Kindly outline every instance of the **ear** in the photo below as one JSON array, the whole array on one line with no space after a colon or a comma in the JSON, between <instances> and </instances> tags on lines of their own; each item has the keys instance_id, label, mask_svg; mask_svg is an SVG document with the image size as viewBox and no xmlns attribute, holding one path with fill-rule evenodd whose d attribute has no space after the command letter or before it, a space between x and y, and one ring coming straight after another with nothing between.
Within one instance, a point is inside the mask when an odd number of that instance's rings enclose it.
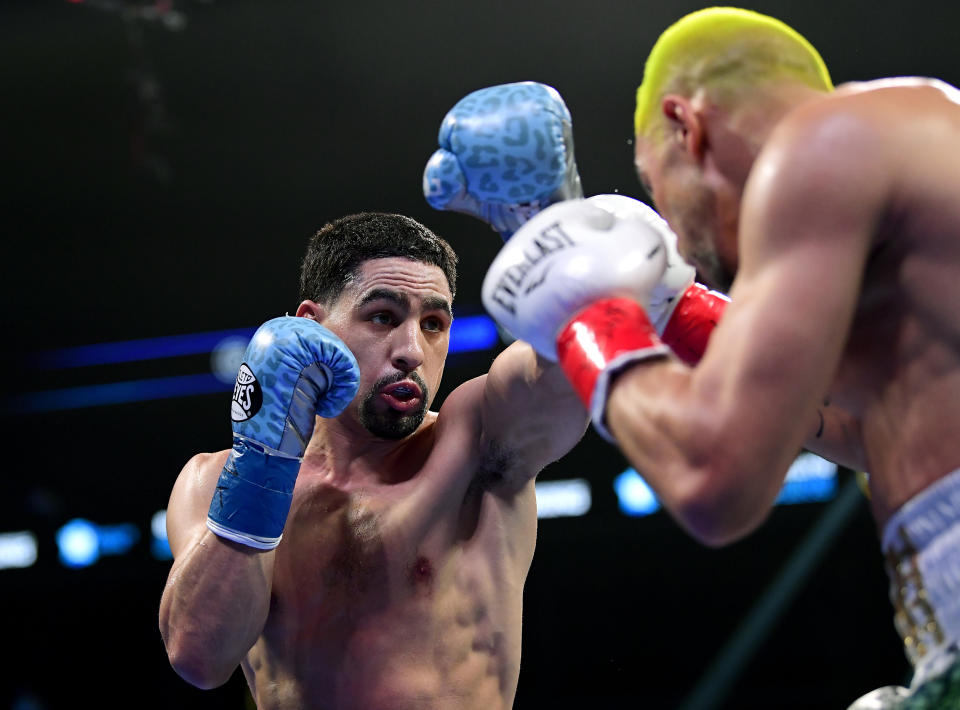
<instances>
[{"instance_id":1,"label":"ear","mask_svg":"<svg viewBox=\"0 0 960 710\"><path fill-rule=\"evenodd\" d=\"M688 98L675 94L668 94L663 97L661 104L662 110L670 125L673 135L678 143L691 155L698 160L702 158L706 149L706 130L702 117L695 109L692 103Z\"/></svg>"},{"instance_id":2,"label":"ear","mask_svg":"<svg viewBox=\"0 0 960 710\"><path fill-rule=\"evenodd\" d=\"M311 319L321 324L328 314L324 307L311 300L304 300L299 305L295 314L298 317L303 317Z\"/></svg>"}]
</instances>

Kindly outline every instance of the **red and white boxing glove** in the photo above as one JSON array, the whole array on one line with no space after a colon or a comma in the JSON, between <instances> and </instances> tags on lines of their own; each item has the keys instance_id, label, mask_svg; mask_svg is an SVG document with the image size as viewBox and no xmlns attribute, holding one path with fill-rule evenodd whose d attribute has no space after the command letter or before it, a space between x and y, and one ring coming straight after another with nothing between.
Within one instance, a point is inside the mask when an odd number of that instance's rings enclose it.
<instances>
[{"instance_id":1,"label":"red and white boxing glove","mask_svg":"<svg viewBox=\"0 0 960 710\"><path fill-rule=\"evenodd\" d=\"M590 412L595 426L604 438L611 439L603 421L610 376L629 362L669 354L669 348L662 342L644 310L667 268L667 256L662 234L643 217L635 214L620 217L588 200L579 199L558 203L540 212L518 230L494 260L483 282L482 295L487 312L510 334L531 344L543 357L559 362Z\"/></svg>"},{"instance_id":2,"label":"red and white boxing glove","mask_svg":"<svg viewBox=\"0 0 960 710\"><path fill-rule=\"evenodd\" d=\"M594 196L587 200L620 217L634 217L644 220L662 236L666 250L667 266L660 281L652 292L646 312L661 338L682 361L694 366L703 356L710 336L729 301L728 297L695 282L695 269L684 260L677 250L677 237L660 215L645 203L623 195L607 194Z\"/></svg>"}]
</instances>

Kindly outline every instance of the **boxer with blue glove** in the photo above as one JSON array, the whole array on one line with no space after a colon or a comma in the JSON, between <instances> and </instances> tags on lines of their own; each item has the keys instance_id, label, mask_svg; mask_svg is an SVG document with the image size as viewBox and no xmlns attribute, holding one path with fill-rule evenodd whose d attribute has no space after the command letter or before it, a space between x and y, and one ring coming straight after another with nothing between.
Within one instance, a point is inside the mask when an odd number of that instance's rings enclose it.
<instances>
[{"instance_id":1,"label":"boxer with blue glove","mask_svg":"<svg viewBox=\"0 0 960 710\"><path fill-rule=\"evenodd\" d=\"M259 710L430 707L470 710L512 707L519 677L523 588L536 543L537 515L535 477L542 468L567 453L589 426L582 406L559 367L541 360L527 343L515 342L497 355L487 373L454 387L437 412L429 409L440 387L454 321L457 258L450 245L420 223L398 214L364 213L333 221L312 236L302 263L297 316L269 320L253 337L236 381L232 402L233 448L192 457L177 477L167 510L167 531L174 559L161 600L160 627L170 663L179 675L200 689L223 685L240 666Z\"/></svg>"},{"instance_id":2,"label":"boxer with blue glove","mask_svg":"<svg viewBox=\"0 0 960 710\"><path fill-rule=\"evenodd\" d=\"M269 320L257 330L247 348L236 381L231 409L234 443L220 477L208 514L207 526L217 535L259 549L272 549L279 543L293 495L294 485L306 445L312 436L316 417L334 418L351 402L357 391L359 372L355 357L338 337L313 320L285 316Z\"/></svg>"},{"instance_id":3,"label":"boxer with blue glove","mask_svg":"<svg viewBox=\"0 0 960 710\"><path fill-rule=\"evenodd\" d=\"M506 240L529 218L547 206L563 200L581 197L583 193L575 162L571 115L560 94L552 87L537 82L527 81L494 86L472 92L456 103L443 119L438 136L439 149L428 160L423 176L423 190L428 203L436 209L456 211L477 217L488 224Z\"/></svg>"}]
</instances>

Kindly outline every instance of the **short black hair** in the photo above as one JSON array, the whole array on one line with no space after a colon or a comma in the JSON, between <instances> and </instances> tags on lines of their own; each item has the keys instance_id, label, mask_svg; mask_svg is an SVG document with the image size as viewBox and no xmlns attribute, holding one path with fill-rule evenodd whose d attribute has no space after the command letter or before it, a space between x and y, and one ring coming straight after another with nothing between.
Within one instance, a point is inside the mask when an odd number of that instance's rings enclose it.
<instances>
[{"instance_id":1,"label":"short black hair","mask_svg":"<svg viewBox=\"0 0 960 710\"><path fill-rule=\"evenodd\" d=\"M397 214L374 212L364 212L343 217L326 224L311 237L301 266L300 283L300 300L310 300L323 305L331 305L355 276L361 266L366 260L389 257L403 257L439 267L445 275L451 292L451 296L455 296L457 256L448 243L416 220Z\"/></svg>"}]
</instances>

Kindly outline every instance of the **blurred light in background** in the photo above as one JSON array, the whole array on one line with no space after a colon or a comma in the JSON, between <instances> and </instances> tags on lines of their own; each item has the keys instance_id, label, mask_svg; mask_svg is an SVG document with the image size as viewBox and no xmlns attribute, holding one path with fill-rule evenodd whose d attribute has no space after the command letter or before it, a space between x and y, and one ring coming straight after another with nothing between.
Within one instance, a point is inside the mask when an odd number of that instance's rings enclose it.
<instances>
[{"instance_id":1,"label":"blurred light in background","mask_svg":"<svg viewBox=\"0 0 960 710\"><path fill-rule=\"evenodd\" d=\"M218 342L211 352L211 368L214 375L219 381L232 386L236 379L239 368L242 363L245 350L250 338L238 336L229 336Z\"/></svg>"},{"instance_id":2,"label":"blurred light in background","mask_svg":"<svg viewBox=\"0 0 960 710\"><path fill-rule=\"evenodd\" d=\"M151 521L151 552L156 559L163 560L168 560L172 559L172 554L168 540L166 528L166 510L161 510L153 515Z\"/></svg>"},{"instance_id":3,"label":"blurred light in background","mask_svg":"<svg viewBox=\"0 0 960 710\"><path fill-rule=\"evenodd\" d=\"M64 525L56 532L56 540L60 560L65 566L73 568L87 567L98 561L101 556L120 555L127 553L140 538L140 532L134 524L125 524L102 526L81 518L75 518Z\"/></svg>"},{"instance_id":4,"label":"blurred light in background","mask_svg":"<svg viewBox=\"0 0 960 710\"><path fill-rule=\"evenodd\" d=\"M4 411L19 414L74 409L204 394L225 391L228 387L211 374L198 374L134 380L106 384L81 386L16 395L4 402Z\"/></svg>"},{"instance_id":5,"label":"blurred light in background","mask_svg":"<svg viewBox=\"0 0 960 710\"><path fill-rule=\"evenodd\" d=\"M536 483L537 518L571 517L584 515L590 510L592 502L590 485L585 479L570 479L568 480L546 481Z\"/></svg>"},{"instance_id":6,"label":"blurred light in background","mask_svg":"<svg viewBox=\"0 0 960 710\"><path fill-rule=\"evenodd\" d=\"M199 354L210 352L220 343L230 338L241 338L246 344L256 328L237 329L210 331L197 333L104 343L47 350L35 354L30 360L30 366L39 369L60 369L104 365Z\"/></svg>"},{"instance_id":7,"label":"blurred light in background","mask_svg":"<svg viewBox=\"0 0 960 710\"><path fill-rule=\"evenodd\" d=\"M99 525L80 517L69 521L56 532L56 544L61 564L71 568L87 567L94 564L103 556L128 554L140 539L140 529L134 524ZM838 489L838 466L810 453L803 453L794 460L776 503L783 504L824 501L835 497ZM577 517L587 514L592 508L591 484L585 478L536 482L537 518ZM616 494L620 511L628 516L644 516L658 511L661 507L652 489L634 469L628 468L613 479L613 488ZM36 562L38 554L37 535L28 531L0 533L0 569L30 567ZM172 557L166 531L166 510L160 510L153 515L149 523L151 555L158 560L169 561Z\"/></svg>"},{"instance_id":8,"label":"blurred light in background","mask_svg":"<svg viewBox=\"0 0 960 710\"><path fill-rule=\"evenodd\" d=\"M812 453L804 452L797 457L789 469L783 486L776 500L776 504L791 504L824 501L833 498L836 494L838 469L836 465ZM642 516L652 514L661 508L654 492L634 468L628 468L614 479L613 486L617 496L619 508L624 514L632 516Z\"/></svg>"},{"instance_id":9,"label":"blurred light in background","mask_svg":"<svg viewBox=\"0 0 960 710\"><path fill-rule=\"evenodd\" d=\"M618 499L618 507L625 515L640 516L648 515L659 510L660 505L653 491L643 478L633 468L629 468L614 478L613 486Z\"/></svg>"},{"instance_id":10,"label":"blurred light in background","mask_svg":"<svg viewBox=\"0 0 960 710\"><path fill-rule=\"evenodd\" d=\"M797 457L788 472L785 483L776 501L778 503L785 504L811 502L828 500L834 497L837 491L837 465L814 454L807 452Z\"/></svg>"},{"instance_id":11,"label":"blurred light in background","mask_svg":"<svg viewBox=\"0 0 960 710\"><path fill-rule=\"evenodd\" d=\"M56 537L58 552L62 563L69 567L86 567L96 562L99 558L99 550L95 526L88 521L81 519L75 519L62 526L58 531Z\"/></svg>"},{"instance_id":12,"label":"blurred light in background","mask_svg":"<svg viewBox=\"0 0 960 710\"><path fill-rule=\"evenodd\" d=\"M232 387L247 344L256 329L246 328L89 345L44 351L31 356L30 366L40 370L78 368L210 353L210 373L149 378L102 384L93 384L14 395L3 400L2 411L19 414L73 409L206 394L227 391ZM495 323L486 315L456 317L451 328L449 352L453 354L491 349L499 342L499 335Z\"/></svg>"},{"instance_id":13,"label":"blurred light in background","mask_svg":"<svg viewBox=\"0 0 960 710\"><path fill-rule=\"evenodd\" d=\"M491 349L499 342L499 336L497 328L492 319L485 315L457 316L451 325L449 353L456 353Z\"/></svg>"},{"instance_id":14,"label":"blurred light in background","mask_svg":"<svg viewBox=\"0 0 960 710\"><path fill-rule=\"evenodd\" d=\"M33 533L26 531L0 533L0 569L23 568L32 566L37 560L38 551L37 538Z\"/></svg>"}]
</instances>

